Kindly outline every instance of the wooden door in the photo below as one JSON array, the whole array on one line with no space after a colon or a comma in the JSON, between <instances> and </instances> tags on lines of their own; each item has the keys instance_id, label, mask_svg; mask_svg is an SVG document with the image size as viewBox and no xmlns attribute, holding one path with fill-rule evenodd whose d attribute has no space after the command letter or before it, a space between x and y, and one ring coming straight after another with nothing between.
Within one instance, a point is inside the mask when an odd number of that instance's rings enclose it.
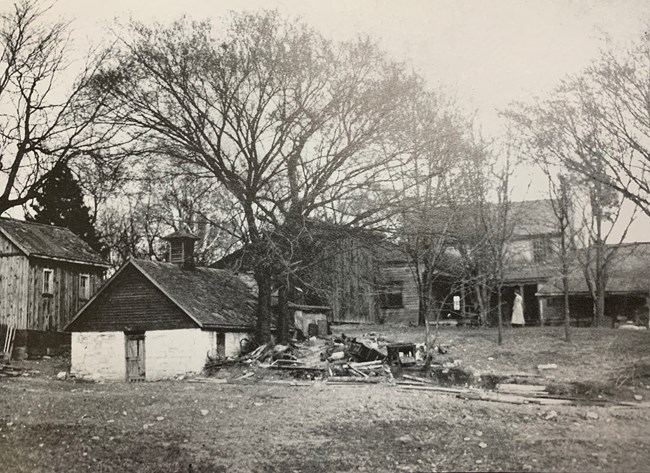
<instances>
[{"instance_id":1,"label":"wooden door","mask_svg":"<svg viewBox=\"0 0 650 473\"><path fill-rule=\"evenodd\" d=\"M126 373L128 381L145 381L145 338L144 333L139 333L137 334L126 334Z\"/></svg>"},{"instance_id":2,"label":"wooden door","mask_svg":"<svg viewBox=\"0 0 650 473\"><path fill-rule=\"evenodd\" d=\"M216 334L217 340L217 345L216 343L217 353L217 357L221 359L225 359L226 357L225 337L225 333L218 333Z\"/></svg>"}]
</instances>

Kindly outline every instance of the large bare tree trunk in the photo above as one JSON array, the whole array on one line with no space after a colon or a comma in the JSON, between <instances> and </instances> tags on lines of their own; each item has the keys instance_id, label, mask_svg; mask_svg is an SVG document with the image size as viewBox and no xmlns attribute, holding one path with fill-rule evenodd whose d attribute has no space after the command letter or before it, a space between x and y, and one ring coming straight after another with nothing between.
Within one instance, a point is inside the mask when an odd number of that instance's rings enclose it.
<instances>
[{"instance_id":1,"label":"large bare tree trunk","mask_svg":"<svg viewBox=\"0 0 650 473\"><path fill-rule=\"evenodd\" d=\"M418 287L419 295L419 303L418 326L424 326L430 313L432 305L434 302L433 297L432 282L429 270L426 270L420 274L419 270L417 276L419 279Z\"/></svg>"},{"instance_id":2,"label":"large bare tree trunk","mask_svg":"<svg viewBox=\"0 0 650 473\"><path fill-rule=\"evenodd\" d=\"M565 337L565 341L570 342L570 321L569 298L569 287L567 273L563 271L562 284L563 282L564 308L564 321Z\"/></svg>"},{"instance_id":3,"label":"large bare tree trunk","mask_svg":"<svg viewBox=\"0 0 650 473\"><path fill-rule=\"evenodd\" d=\"M289 307L289 290L286 283L278 287L278 309L277 332L278 343L282 344L286 344L289 339L291 317L292 313Z\"/></svg>"},{"instance_id":4,"label":"large bare tree trunk","mask_svg":"<svg viewBox=\"0 0 650 473\"><path fill-rule=\"evenodd\" d=\"M594 308L594 325L597 327L605 327L605 284L604 263L603 246L605 244L598 240L596 247L595 289Z\"/></svg>"},{"instance_id":5,"label":"large bare tree trunk","mask_svg":"<svg viewBox=\"0 0 650 473\"><path fill-rule=\"evenodd\" d=\"M479 282L477 285L475 290L479 307L480 315L480 323L482 327L487 327L488 323L489 307L489 291L484 283Z\"/></svg>"},{"instance_id":6,"label":"large bare tree trunk","mask_svg":"<svg viewBox=\"0 0 650 473\"><path fill-rule=\"evenodd\" d=\"M500 283L497 287L497 308L498 330L498 345L502 345L503 341L503 337L502 306L502 286Z\"/></svg>"},{"instance_id":7,"label":"large bare tree trunk","mask_svg":"<svg viewBox=\"0 0 650 473\"><path fill-rule=\"evenodd\" d=\"M265 344L272 341L271 328L271 300L272 292L271 275L269 270L265 268L259 268L255 270L255 277L258 287L258 302L257 311L256 338L259 344Z\"/></svg>"}]
</instances>

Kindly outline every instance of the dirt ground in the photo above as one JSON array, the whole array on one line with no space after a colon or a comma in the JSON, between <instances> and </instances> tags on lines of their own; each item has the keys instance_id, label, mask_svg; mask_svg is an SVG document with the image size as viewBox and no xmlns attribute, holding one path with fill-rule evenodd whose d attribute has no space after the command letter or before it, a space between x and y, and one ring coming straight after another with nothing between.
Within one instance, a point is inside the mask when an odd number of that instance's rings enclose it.
<instances>
[{"instance_id":1,"label":"dirt ground","mask_svg":"<svg viewBox=\"0 0 650 473\"><path fill-rule=\"evenodd\" d=\"M650 463L650 409L641 407L580 405L564 406L519 405L457 399L454 395L425 391L412 391L389 385L332 386L320 381L273 385L261 371L243 381L195 383L190 380L143 383L96 383L54 379L66 359L29 361L30 376L0 380L0 470L4 472L261 472L528 471L647 471ZM558 353L541 356L540 364L554 360L558 366L555 380L564 381L563 363L587 356L582 340L601 343L594 351L608 359L607 375L596 376L595 361L585 358L582 381L617 386L616 396L627 391L650 401L643 376L617 376L632 361L643 360L649 344L648 333L622 334L609 330L607 334L586 332L569 347L554 347L555 331L517 332L503 348L492 344L490 331L448 332L457 339L450 353L463 353L463 364L485 363L480 369L522 369L535 361L527 354L533 339L548 337L545 344ZM419 336L421 329L404 329L394 335L402 337ZM474 353L476 346L483 344L491 350ZM516 348L529 338L525 348ZM355 328L345 327L352 336Z\"/></svg>"}]
</instances>

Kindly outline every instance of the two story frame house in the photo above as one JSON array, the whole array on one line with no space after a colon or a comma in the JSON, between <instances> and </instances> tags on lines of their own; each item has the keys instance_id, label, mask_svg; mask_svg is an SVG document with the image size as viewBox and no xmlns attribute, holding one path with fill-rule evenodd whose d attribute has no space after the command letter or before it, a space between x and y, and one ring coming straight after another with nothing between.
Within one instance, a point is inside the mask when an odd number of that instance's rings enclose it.
<instances>
[{"instance_id":1,"label":"two story frame house","mask_svg":"<svg viewBox=\"0 0 650 473\"><path fill-rule=\"evenodd\" d=\"M506 321L510 320L515 289L518 289L523 298L524 317L527 325L537 325L554 322L552 314L545 314L544 307L536 296L542 285L559 273L558 249L560 242L560 235L556 216L551 200L531 200L511 203L512 234L506 245L506 262L504 274L504 288L503 299L507 306L503 313Z\"/></svg>"}]
</instances>

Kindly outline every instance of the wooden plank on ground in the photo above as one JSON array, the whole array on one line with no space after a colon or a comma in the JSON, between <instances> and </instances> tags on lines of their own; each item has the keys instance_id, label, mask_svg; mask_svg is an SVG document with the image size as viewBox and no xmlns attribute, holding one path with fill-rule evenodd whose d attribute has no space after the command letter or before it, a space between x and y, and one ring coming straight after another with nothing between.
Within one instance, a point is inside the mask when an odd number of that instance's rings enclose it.
<instances>
[{"instance_id":1,"label":"wooden plank on ground","mask_svg":"<svg viewBox=\"0 0 650 473\"><path fill-rule=\"evenodd\" d=\"M300 381L278 380L266 380L262 382L265 384L280 385L293 386L311 386L314 384L311 382Z\"/></svg>"},{"instance_id":2,"label":"wooden plank on ground","mask_svg":"<svg viewBox=\"0 0 650 473\"><path fill-rule=\"evenodd\" d=\"M206 383L221 384L225 384L229 381L228 380L223 378L206 378L203 377L199 378L193 378L188 380L188 382L193 383Z\"/></svg>"},{"instance_id":3,"label":"wooden plank on ground","mask_svg":"<svg viewBox=\"0 0 650 473\"><path fill-rule=\"evenodd\" d=\"M353 373L363 378L368 378L369 376L361 371L348 365L348 369Z\"/></svg>"},{"instance_id":4,"label":"wooden plank on ground","mask_svg":"<svg viewBox=\"0 0 650 473\"><path fill-rule=\"evenodd\" d=\"M405 380L407 381L396 381L396 384L402 386L402 385L407 386L426 386L426 384L422 382L418 381L411 381Z\"/></svg>"},{"instance_id":5,"label":"wooden plank on ground","mask_svg":"<svg viewBox=\"0 0 650 473\"><path fill-rule=\"evenodd\" d=\"M381 367L383 365L383 361L381 360L375 360L377 361L363 362L350 362L349 364L350 366L358 369L359 368Z\"/></svg>"},{"instance_id":6,"label":"wooden plank on ground","mask_svg":"<svg viewBox=\"0 0 650 473\"><path fill-rule=\"evenodd\" d=\"M398 383L400 389L407 389L427 391L437 392L451 394L466 394L470 392L468 389L458 388L448 388L430 385L403 385Z\"/></svg>"},{"instance_id":7,"label":"wooden plank on ground","mask_svg":"<svg viewBox=\"0 0 650 473\"><path fill-rule=\"evenodd\" d=\"M514 404L524 404L530 401L528 398L521 396L502 394L503 395L477 392L471 392L467 393L462 393L457 396L465 400L473 400L486 401L507 403Z\"/></svg>"},{"instance_id":8,"label":"wooden plank on ground","mask_svg":"<svg viewBox=\"0 0 650 473\"><path fill-rule=\"evenodd\" d=\"M360 383L377 384L386 381L386 379L382 377L377 377L369 378L371 377L364 378L345 376L336 376L327 378L327 383Z\"/></svg>"},{"instance_id":9,"label":"wooden plank on ground","mask_svg":"<svg viewBox=\"0 0 650 473\"><path fill-rule=\"evenodd\" d=\"M546 392L546 386L542 385L513 384L503 383L497 385L497 390L501 392L515 393L528 394L538 393L542 393Z\"/></svg>"},{"instance_id":10,"label":"wooden plank on ground","mask_svg":"<svg viewBox=\"0 0 650 473\"><path fill-rule=\"evenodd\" d=\"M423 378L418 377L404 374L402 377L405 379L415 381L422 382L420 383L432 384L432 380L430 380Z\"/></svg>"},{"instance_id":11,"label":"wooden plank on ground","mask_svg":"<svg viewBox=\"0 0 650 473\"><path fill-rule=\"evenodd\" d=\"M320 368L320 367L301 366L299 365L294 366L292 365L288 366L280 365L270 365L267 369L280 370L299 371L322 372L326 371L325 367Z\"/></svg>"}]
</instances>

